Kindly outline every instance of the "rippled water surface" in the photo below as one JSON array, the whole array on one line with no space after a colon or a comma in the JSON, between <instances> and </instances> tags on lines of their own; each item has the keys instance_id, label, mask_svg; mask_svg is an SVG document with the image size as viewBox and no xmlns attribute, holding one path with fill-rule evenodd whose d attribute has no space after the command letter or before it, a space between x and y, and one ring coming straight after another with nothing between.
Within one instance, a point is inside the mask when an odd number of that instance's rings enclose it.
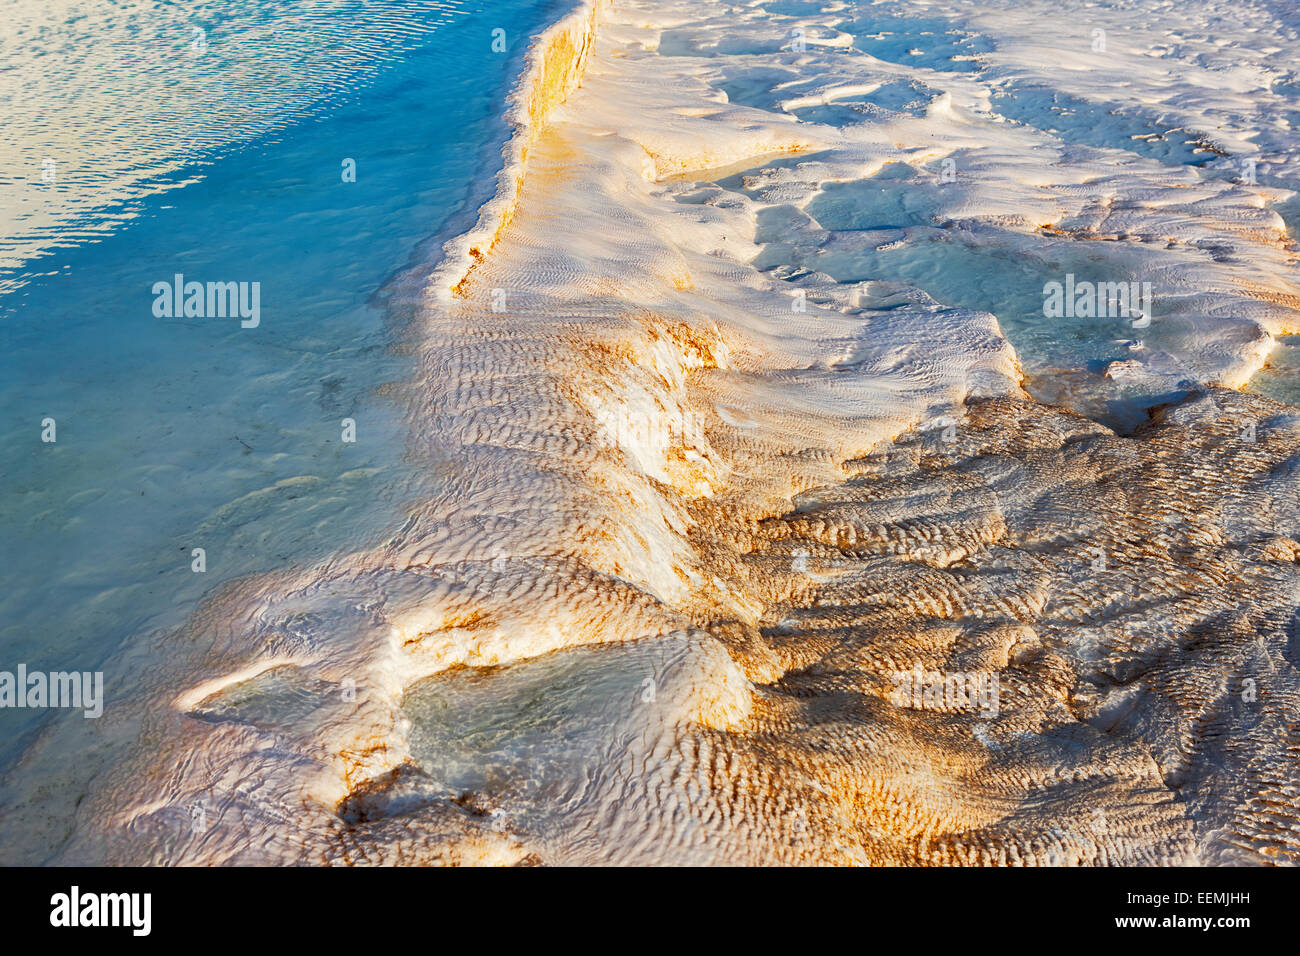
<instances>
[{"instance_id":1,"label":"rippled water surface","mask_svg":"<svg viewBox=\"0 0 1300 956\"><path fill-rule=\"evenodd\" d=\"M107 697L130 686L130 675L113 670L126 641L175 624L222 581L363 546L393 524L420 479L403 459L405 432L397 390L411 370L398 342L403 316L384 289L423 243L460 230L489 188L504 137L503 107L529 38L558 8L544 0L330 2L48 3L9 3L0 39L0 330L0 397L6 453L0 471L0 668L105 670ZM245 329L238 318L159 318L151 287L178 274L187 280L259 283L260 323ZM0 770L6 769L56 711L0 711ZM343 419L355 421L356 442L343 442ZM55 420L55 442L41 441L45 419ZM206 571L193 571L195 548L204 549ZM491 49L497 28L505 31L504 52ZM35 786L26 774L6 787Z\"/></svg>"}]
</instances>

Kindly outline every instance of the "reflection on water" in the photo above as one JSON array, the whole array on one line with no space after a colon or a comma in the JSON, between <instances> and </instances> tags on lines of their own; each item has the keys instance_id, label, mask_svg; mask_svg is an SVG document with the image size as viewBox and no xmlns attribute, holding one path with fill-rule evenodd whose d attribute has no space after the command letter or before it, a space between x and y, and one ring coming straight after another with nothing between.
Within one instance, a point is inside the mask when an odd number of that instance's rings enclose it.
<instances>
[{"instance_id":1,"label":"reflection on water","mask_svg":"<svg viewBox=\"0 0 1300 956\"><path fill-rule=\"evenodd\" d=\"M509 14L485 0L419 0L217 3L182 8L159 2L45 4L9 3L0 43L0 96L7 118L0 130L0 213L6 221L0 259L0 436L8 450L0 469L0 667L104 669L107 706L131 693L141 635L173 627L224 580L365 547L400 521L404 503L424 493L427 468L407 459L401 384L411 376L411 361L398 339L408 306L386 299L385 284L431 237L458 230L491 185L506 95L530 36L553 14L548 0L520 0ZM155 317L152 287L180 273L189 281L259 283L261 317L257 328L242 328L238 317ZM41 727L67 718L43 710L0 711L0 774L7 772ZM0 777L0 808L22 799L56 768L51 763ZM505 55L491 52L491 29L508 28ZM56 179L40 181L45 156L56 156ZM57 441L42 442L43 420L55 420Z\"/></svg>"},{"instance_id":2,"label":"reflection on water","mask_svg":"<svg viewBox=\"0 0 1300 956\"><path fill-rule=\"evenodd\" d=\"M427 41L434 31L463 12L461 3L444 0L359 0L220 2L180 5L154 0L132 0L111 4L90 0L56 4L40 0L7 0L0 43L0 110L5 118L0 133L0 293L21 281L33 255L103 236L142 212L148 195L186 184L228 149L289 126L326 102L340 103L364 95L375 75Z\"/></svg>"}]
</instances>

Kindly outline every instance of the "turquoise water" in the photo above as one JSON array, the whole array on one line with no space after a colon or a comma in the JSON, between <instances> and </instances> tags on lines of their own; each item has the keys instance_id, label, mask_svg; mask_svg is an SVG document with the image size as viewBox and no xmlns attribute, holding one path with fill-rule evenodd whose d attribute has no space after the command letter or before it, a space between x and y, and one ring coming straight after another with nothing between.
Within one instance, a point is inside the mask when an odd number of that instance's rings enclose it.
<instances>
[{"instance_id":1,"label":"turquoise water","mask_svg":"<svg viewBox=\"0 0 1300 956\"><path fill-rule=\"evenodd\" d=\"M1078 283L1128 283L1144 273L1150 253L1140 248L1037 236L1030 240L1015 233L945 218L949 190L962 188L938 183L941 167L930 168L926 177L906 163L890 163L868 178L825 184L804 210L816 224L841 238L797 253L786 239L788 215L777 207L759 213L757 239L763 249L753 262L758 269L782 268L795 257L798 270L818 271L847 286L878 282L923 290L939 306L991 312L1018 355L1030 394L1050 404L1065 404L1124 432L1146 420L1146 408L1181 397L1199 378L1195 366L1176 357L1167 327L1158 323L1139 329L1115 310L1106 316L1046 316L1044 287L1072 275ZM1130 361L1140 351L1162 375L1132 382L1105 378L1110 363ZM1166 316L1166 305L1152 288L1152 319ZM745 172L720 181L727 188L745 191ZM861 289L856 294L857 303L871 310L882 307ZM793 165L803 160L777 160L767 166Z\"/></svg>"},{"instance_id":2,"label":"turquoise water","mask_svg":"<svg viewBox=\"0 0 1300 956\"><path fill-rule=\"evenodd\" d=\"M1092 102L1048 88L1019 83L1006 85L991 98L994 111L1016 121L1053 134L1065 143L1126 150L1156 161L1172 165L1202 166L1223 155L1207 145L1192 131L1170 127L1140 108Z\"/></svg>"},{"instance_id":3,"label":"turquoise water","mask_svg":"<svg viewBox=\"0 0 1300 956\"><path fill-rule=\"evenodd\" d=\"M106 710L132 678L114 669L115 652L144 633L174 627L223 581L365 546L400 520L404 504L424 491L422 474L405 458L401 384L413 371L401 341L405 307L386 293L388 280L468 225L499 167L505 102L530 36L568 7L553 0L376 0L320 4L208 2L180 15L170 3L136 0L133 10L56 23L53 31L20 22L2 50L30 58L29 70L80 85L24 114L24 86L0 79L0 103L13 106L13 120L0 131L0 209L8 224L0 262L0 433L6 453L0 467L0 670L105 670ZM260 324L245 329L238 318L156 318L152 286L179 273L187 280L260 283ZM6 771L48 721L75 719L66 712L0 709L0 773ZM41 182L39 158L52 151L61 157L57 181ZM55 419L56 442L41 441L46 418ZM356 442L343 442L343 419L355 421ZM205 550L206 571L192 570L194 548ZM492 51L494 29L505 30L505 52ZM193 49L194 23L203 24L204 50ZM117 45L103 54L106 31ZM10 776L6 793L25 785Z\"/></svg>"},{"instance_id":4,"label":"turquoise water","mask_svg":"<svg viewBox=\"0 0 1300 956\"><path fill-rule=\"evenodd\" d=\"M1256 393L1293 405L1300 406L1300 336L1279 336L1275 347L1269 356L1267 365L1251 379L1245 390Z\"/></svg>"},{"instance_id":5,"label":"turquoise water","mask_svg":"<svg viewBox=\"0 0 1300 956\"><path fill-rule=\"evenodd\" d=\"M943 222L944 187L915 178L917 171L904 163L891 163L867 179L826 184L805 210L825 230L862 234L864 241L841 246L827 245L801 263L850 285L878 279L921 288L941 304L992 312L1029 369L1100 367L1107 361L1127 357L1125 342L1136 336L1128 320L1121 318L1044 318L1044 285L1073 273L1079 282L1128 281L1135 273L1137 260L1127 249L1040 239L1035 257L994 230L975 231L959 223ZM789 253L778 244L755 260L759 269L781 264ZM778 218L772 231L764 229L764 216L760 216L759 242L778 240L783 228ZM735 188L743 177L737 177L729 183Z\"/></svg>"},{"instance_id":6,"label":"turquoise water","mask_svg":"<svg viewBox=\"0 0 1300 956\"><path fill-rule=\"evenodd\" d=\"M986 37L965 30L946 20L938 18L907 18L866 16L837 25L838 29L853 34L853 47L884 61L948 72L978 72L981 68L978 57L994 49L992 42Z\"/></svg>"}]
</instances>

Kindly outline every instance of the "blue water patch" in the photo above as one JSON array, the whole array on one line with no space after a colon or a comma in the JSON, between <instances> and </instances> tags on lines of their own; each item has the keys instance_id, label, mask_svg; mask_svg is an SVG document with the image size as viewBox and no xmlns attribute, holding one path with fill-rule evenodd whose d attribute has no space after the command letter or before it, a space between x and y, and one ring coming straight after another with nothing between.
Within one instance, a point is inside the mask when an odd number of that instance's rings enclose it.
<instances>
[{"instance_id":1,"label":"blue water patch","mask_svg":"<svg viewBox=\"0 0 1300 956\"><path fill-rule=\"evenodd\" d=\"M834 126L847 126L865 123L880 119L888 120L894 118L890 114L903 113L922 117L938 94L924 84L909 80L886 83L870 93L862 93L826 104L801 107L791 110L800 120Z\"/></svg>"},{"instance_id":2,"label":"blue water patch","mask_svg":"<svg viewBox=\"0 0 1300 956\"><path fill-rule=\"evenodd\" d=\"M1013 84L995 93L992 99L993 110L1005 117L1054 135L1066 143L1125 150L1162 163L1200 166L1218 158L1224 154L1210 146L1194 131L1169 127L1143 111L1088 101L1050 88L1026 84Z\"/></svg>"},{"instance_id":3,"label":"blue water patch","mask_svg":"<svg viewBox=\"0 0 1300 956\"><path fill-rule=\"evenodd\" d=\"M6 450L0 479L0 671L25 662L32 670L106 670L106 696L130 693L131 674L114 671L115 651L135 635L175 626L222 581L367 546L400 520L404 503L427 491L421 470L406 459L401 385L414 371L403 340L405 306L385 295L386 282L438 237L463 230L490 187L506 132L502 112L530 36L570 6L553 0L393 2L330 6L345 46L350 13L365 20L366 37L385 51L368 70L331 71L337 49L296 46L292 29L277 41L276 16L295 17L293 5L254 19L261 42L275 44L316 86L286 100L278 121L247 126L200 112L177 117L176 137L212 122L236 133L212 138L211 148L142 183L129 198L97 210L103 229L72 228L8 276L10 292L0 297L0 428ZM187 282L256 284L260 309L255 328L237 315L158 317L154 287L179 275ZM2 710L0 770L9 765L50 711ZM96 119L107 136L122 135L110 100ZM106 78L89 72L80 78L89 92ZM224 35L215 27L205 40L217 52ZM504 31L505 53L492 50L496 29ZM381 32L388 12L395 29L386 44ZM257 64L235 57L229 69L253 69Z\"/></svg>"},{"instance_id":4,"label":"blue water patch","mask_svg":"<svg viewBox=\"0 0 1300 956\"><path fill-rule=\"evenodd\" d=\"M1246 387L1247 391L1257 393L1291 405L1300 406L1300 336L1279 336L1264 368L1254 375Z\"/></svg>"},{"instance_id":5,"label":"blue water patch","mask_svg":"<svg viewBox=\"0 0 1300 956\"><path fill-rule=\"evenodd\" d=\"M825 230L854 231L868 229L897 229L929 223L939 208L935 188L923 189L907 182L917 171L905 163L889 163L874 176L863 180L827 183L808 205L806 210Z\"/></svg>"},{"instance_id":6,"label":"blue water patch","mask_svg":"<svg viewBox=\"0 0 1300 956\"><path fill-rule=\"evenodd\" d=\"M827 5L825 0L769 0L761 5L763 10L772 15L790 17L802 17L815 16L824 12Z\"/></svg>"},{"instance_id":7,"label":"blue water patch","mask_svg":"<svg viewBox=\"0 0 1300 956\"><path fill-rule=\"evenodd\" d=\"M925 229L911 232L903 241L842 252L830 252L816 262L818 267L841 282L882 280L919 287L944 305L975 309L995 314L1007 335L1030 367L1079 367L1125 357L1122 342L1136 337L1130 321L1124 318L1070 317L1044 318L1044 286L1051 282L1063 282L1067 274L1074 274L1076 283L1127 282L1132 274L1115 258L1062 246L1047 257L1032 259L987 237L982 242L957 230Z\"/></svg>"},{"instance_id":8,"label":"blue water patch","mask_svg":"<svg viewBox=\"0 0 1300 956\"><path fill-rule=\"evenodd\" d=\"M964 30L941 18L901 18L864 17L838 24L837 29L853 35L853 47L883 61L947 72L978 72L982 67L979 56L993 51L994 45L990 39L982 35Z\"/></svg>"},{"instance_id":9,"label":"blue water patch","mask_svg":"<svg viewBox=\"0 0 1300 956\"><path fill-rule=\"evenodd\" d=\"M936 181L943 170L932 167L924 178L908 163L894 162L863 180L825 183L802 211L787 205L764 207L757 216L756 241L763 246L752 265L794 281L814 270L847 285L857 285L856 303L869 312L917 303L904 289L919 290L939 307L970 309L992 313L1021 359L1030 393L1057 404L1061 373L1067 371L1098 396L1086 409L1107 424L1126 430L1145 418L1145 407L1177 397L1184 384L1196 381L1197 373L1163 351L1155 364L1163 374L1159 380L1119 382L1104 378L1111 362L1131 362L1137 355L1160 350L1162 309L1158 290L1148 287L1150 302L1129 284L1144 273L1144 250L1119 243L1083 243L1044 236L1034 242L1032 255L1024 236L970 223L947 220L942 214L947 186ZM1103 290L1106 302L1095 306L1097 315L1048 314L1047 297L1051 282L1082 289ZM831 236L804 246L790 236L808 219ZM725 188L748 193L743 172L718 181ZM800 157L766 163L767 168L795 166L816 157ZM1149 322L1136 311L1151 306ZM875 291L867 295L864 283L873 283ZM1131 311L1128 297L1137 292Z\"/></svg>"}]
</instances>

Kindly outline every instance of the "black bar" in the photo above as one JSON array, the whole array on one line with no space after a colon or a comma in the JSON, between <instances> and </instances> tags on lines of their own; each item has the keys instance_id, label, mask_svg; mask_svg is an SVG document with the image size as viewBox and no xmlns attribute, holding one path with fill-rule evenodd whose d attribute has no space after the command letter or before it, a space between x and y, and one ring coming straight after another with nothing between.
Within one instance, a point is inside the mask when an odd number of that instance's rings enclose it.
<instances>
[{"instance_id":1,"label":"black bar","mask_svg":"<svg viewBox=\"0 0 1300 956\"><path fill-rule=\"evenodd\" d=\"M1292 915L1283 911L1294 897L1294 872L1283 868L1231 869L768 870L764 869L589 870L538 867L509 870L359 868L321 869L8 869L0 915L15 940L30 933L161 942L308 945L315 942L352 949L380 944L390 932L419 930L434 949L466 937L496 944L512 934L541 943L563 922L568 939L615 940L663 935L665 943L687 944L696 922L731 936L788 932L803 938L882 940L899 931L916 945L966 945L1024 933L1026 940L1090 939L1098 935L1182 942L1189 933L1230 944L1257 930L1279 934ZM60 894L69 898L75 885L82 905L90 894L149 893L149 933L138 937L131 925L96 927L50 925Z\"/></svg>"}]
</instances>

